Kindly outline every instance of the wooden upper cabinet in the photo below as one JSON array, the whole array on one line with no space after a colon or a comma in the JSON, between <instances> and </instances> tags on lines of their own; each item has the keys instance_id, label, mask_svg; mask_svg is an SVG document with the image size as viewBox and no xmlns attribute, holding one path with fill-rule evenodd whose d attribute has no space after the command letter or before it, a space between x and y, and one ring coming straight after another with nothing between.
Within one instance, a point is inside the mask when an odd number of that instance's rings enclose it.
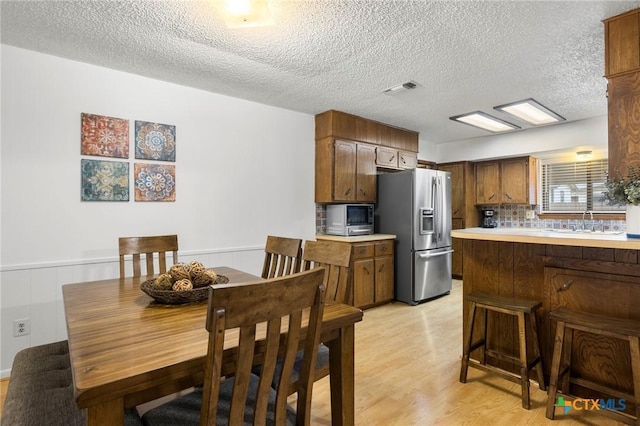
<instances>
[{"instance_id":1,"label":"wooden upper cabinet","mask_svg":"<svg viewBox=\"0 0 640 426\"><path fill-rule=\"evenodd\" d=\"M417 167L417 154L413 152L399 151L399 159L398 166L403 169L412 169Z\"/></svg>"},{"instance_id":2,"label":"wooden upper cabinet","mask_svg":"<svg viewBox=\"0 0 640 426\"><path fill-rule=\"evenodd\" d=\"M376 165L379 167L395 169L398 167L398 158L399 154L397 150L385 147L376 147Z\"/></svg>"},{"instance_id":3,"label":"wooden upper cabinet","mask_svg":"<svg viewBox=\"0 0 640 426\"><path fill-rule=\"evenodd\" d=\"M609 176L615 178L619 175L626 178L629 166L640 166L640 71L615 77L609 79L608 86L608 166Z\"/></svg>"},{"instance_id":4,"label":"wooden upper cabinet","mask_svg":"<svg viewBox=\"0 0 640 426\"><path fill-rule=\"evenodd\" d=\"M356 188L357 188L355 200L359 202L376 202L376 184L377 180L375 160L376 160L376 150L375 146L363 144L356 144Z\"/></svg>"},{"instance_id":5,"label":"wooden upper cabinet","mask_svg":"<svg viewBox=\"0 0 640 426\"><path fill-rule=\"evenodd\" d=\"M330 110L315 116L315 132L316 140L315 169L315 202L320 203L345 202L357 202L368 203L376 201L377 183L377 167L396 169L416 168L417 163L418 133L390 126L338 111Z\"/></svg>"},{"instance_id":6,"label":"wooden upper cabinet","mask_svg":"<svg viewBox=\"0 0 640 426\"><path fill-rule=\"evenodd\" d=\"M535 204L537 192L537 161L533 156L476 163L476 204Z\"/></svg>"},{"instance_id":7,"label":"wooden upper cabinet","mask_svg":"<svg viewBox=\"0 0 640 426\"><path fill-rule=\"evenodd\" d=\"M357 149L356 144L344 141L336 140L334 148L335 157L334 164L334 170L335 176L333 196L333 200L350 201L356 201L356 170L357 166L356 159Z\"/></svg>"},{"instance_id":8,"label":"wooden upper cabinet","mask_svg":"<svg viewBox=\"0 0 640 426\"><path fill-rule=\"evenodd\" d=\"M500 165L498 161L492 161L488 162L480 162L475 164L476 182L476 204L500 204L500 199L499 195L500 191Z\"/></svg>"},{"instance_id":9,"label":"wooden upper cabinet","mask_svg":"<svg viewBox=\"0 0 640 426\"><path fill-rule=\"evenodd\" d=\"M320 203L343 202L376 202L376 179L375 146L331 138L324 138L316 142L316 161L315 200Z\"/></svg>"},{"instance_id":10,"label":"wooden upper cabinet","mask_svg":"<svg viewBox=\"0 0 640 426\"><path fill-rule=\"evenodd\" d=\"M329 110L317 115L316 116L315 136L316 140L328 137L341 138L383 146L418 153L418 132L407 130L377 122L339 111Z\"/></svg>"},{"instance_id":11,"label":"wooden upper cabinet","mask_svg":"<svg viewBox=\"0 0 640 426\"><path fill-rule=\"evenodd\" d=\"M501 161L501 195L502 203L507 204L535 204L537 192L537 160L533 157L527 157L523 158L511 159Z\"/></svg>"},{"instance_id":12,"label":"wooden upper cabinet","mask_svg":"<svg viewBox=\"0 0 640 426\"><path fill-rule=\"evenodd\" d=\"M604 20L605 30L605 76L608 77L628 72L640 71L640 9L635 9L624 13Z\"/></svg>"}]
</instances>

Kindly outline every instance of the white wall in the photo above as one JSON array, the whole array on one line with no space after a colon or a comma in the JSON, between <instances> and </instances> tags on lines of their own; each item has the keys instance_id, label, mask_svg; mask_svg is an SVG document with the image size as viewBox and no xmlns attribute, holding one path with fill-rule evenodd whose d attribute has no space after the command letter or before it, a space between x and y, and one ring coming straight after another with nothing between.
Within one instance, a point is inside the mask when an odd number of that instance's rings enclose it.
<instances>
[{"instance_id":1,"label":"white wall","mask_svg":"<svg viewBox=\"0 0 640 426\"><path fill-rule=\"evenodd\" d=\"M313 238L315 233L314 176L314 116L303 114L7 46L1 45L1 130L0 307L0 373L6 375L16 352L22 348L66 338L61 285L71 282L118 277L117 240L119 236L179 234L180 260L202 260L210 266L227 265L259 274L266 234ZM83 112L130 119L132 140L135 119L176 125L176 202L134 202L132 188L129 202L80 202L80 116ZM13 321L20 318L31 318L31 335L13 338Z\"/></svg>"},{"instance_id":2,"label":"white wall","mask_svg":"<svg viewBox=\"0 0 640 426\"><path fill-rule=\"evenodd\" d=\"M606 152L608 141L608 124L607 115L594 118L525 130L501 135L491 135L483 137L463 140L435 145L428 142L428 135L421 135L419 158L442 163L460 161L473 161L504 157L512 157L522 155L536 155L542 157L558 151L576 151L587 149Z\"/></svg>"}]
</instances>

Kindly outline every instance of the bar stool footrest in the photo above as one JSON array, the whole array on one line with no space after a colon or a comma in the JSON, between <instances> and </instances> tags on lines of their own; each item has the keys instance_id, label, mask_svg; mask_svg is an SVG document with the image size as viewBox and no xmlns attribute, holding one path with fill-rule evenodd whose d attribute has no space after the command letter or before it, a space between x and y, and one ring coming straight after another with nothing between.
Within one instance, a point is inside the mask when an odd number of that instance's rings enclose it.
<instances>
[{"instance_id":1,"label":"bar stool footrest","mask_svg":"<svg viewBox=\"0 0 640 426\"><path fill-rule=\"evenodd\" d=\"M495 373L499 375L508 380L521 385L521 379L520 375L490 365L482 364L478 361L470 358L468 365L469 367L473 367L480 370L487 372Z\"/></svg>"},{"instance_id":2,"label":"bar stool footrest","mask_svg":"<svg viewBox=\"0 0 640 426\"><path fill-rule=\"evenodd\" d=\"M570 383L585 387L616 398L623 398L628 401L634 401L635 396L632 394L605 386L588 380L574 377L570 377L569 380Z\"/></svg>"},{"instance_id":3,"label":"bar stool footrest","mask_svg":"<svg viewBox=\"0 0 640 426\"><path fill-rule=\"evenodd\" d=\"M508 355L489 349L485 349L485 354L490 357L493 358L504 361L507 361L519 367L521 362L520 358ZM527 370L530 370L541 361L541 356L537 356L527 361Z\"/></svg>"}]
</instances>

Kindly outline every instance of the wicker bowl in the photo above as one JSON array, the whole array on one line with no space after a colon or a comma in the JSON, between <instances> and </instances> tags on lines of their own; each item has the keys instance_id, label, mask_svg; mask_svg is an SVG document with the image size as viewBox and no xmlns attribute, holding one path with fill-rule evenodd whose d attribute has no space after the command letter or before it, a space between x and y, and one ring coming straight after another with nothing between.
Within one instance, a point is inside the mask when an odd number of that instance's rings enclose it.
<instances>
[{"instance_id":1,"label":"wicker bowl","mask_svg":"<svg viewBox=\"0 0 640 426\"><path fill-rule=\"evenodd\" d=\"M143 282L140 286L141 290L159 303L174 305L199 302L207 299L209 286L201 287L186 291L162 290L155 289L154 286L155 279L151 279ZM229 282L229 278L223 275L218 275L214 284L224 284Z\"/></svg>"}]
</instances>

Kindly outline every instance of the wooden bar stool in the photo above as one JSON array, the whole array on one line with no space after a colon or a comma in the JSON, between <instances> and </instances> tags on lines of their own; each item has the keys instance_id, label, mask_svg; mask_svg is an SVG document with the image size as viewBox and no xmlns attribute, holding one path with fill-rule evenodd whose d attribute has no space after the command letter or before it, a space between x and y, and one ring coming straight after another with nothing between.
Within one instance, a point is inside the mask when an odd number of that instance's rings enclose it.
<instances>
[{"instance_id":1,"label":"wooden bar stool","mask_svg":"<svg viewBox=\"0 0 640 426\"><path fill-rule=\"evenodd\" d=\"M623 398L630 402L635 404L635 417L622 412L610 410L597 410L602 414L628 424L640 425L640 322L575 311L561 307L550 312L550 318L557 321L555 340L551 368L546 417L553 420L555 412L555 403L558 392L558 384L560 379L563 399L570 401L579 397L570 394L569 383L574 383L586 388L592 389L598 392L618 398ZM573 340L573 330L624 340L629 342L631 365L634 393L630 394L583 378L571 378L571 356Z\"/></svg>"},{"instance_id":2,"label":"wooden bar stool","mask_svg":"<svg viewBox=\"0 0 640 426\"><path fill-rule=\"evenodd\" d=\"M480 292L473 292L464 296L464 300L471 303L468 324L468 330L464 342L464 350L461 363L460 382L466 383L468 367L470 366L485 371L494 372L511 381L521 384L522 396L522 407L530 409L529 382L529 371L535 367L537 373L540 389L545 391L545 385L540 352L535 312L542 306L542 302L487 294ZM488 311L499 312L517 317L519 341L519 358L500 353L487 347L487 323ZM494 366L486 365L486 359L487 355L516 364L520 369L519 375ZM476 315L481 309L484 310L484 321L483 334L478 341L473 342L473 332ZM529 361L527 355L527 333L526 320L528 316L534 355ZM482 347L483 353L481 361L470 359L471 352Z\"/></svg>"}]
</instances>

